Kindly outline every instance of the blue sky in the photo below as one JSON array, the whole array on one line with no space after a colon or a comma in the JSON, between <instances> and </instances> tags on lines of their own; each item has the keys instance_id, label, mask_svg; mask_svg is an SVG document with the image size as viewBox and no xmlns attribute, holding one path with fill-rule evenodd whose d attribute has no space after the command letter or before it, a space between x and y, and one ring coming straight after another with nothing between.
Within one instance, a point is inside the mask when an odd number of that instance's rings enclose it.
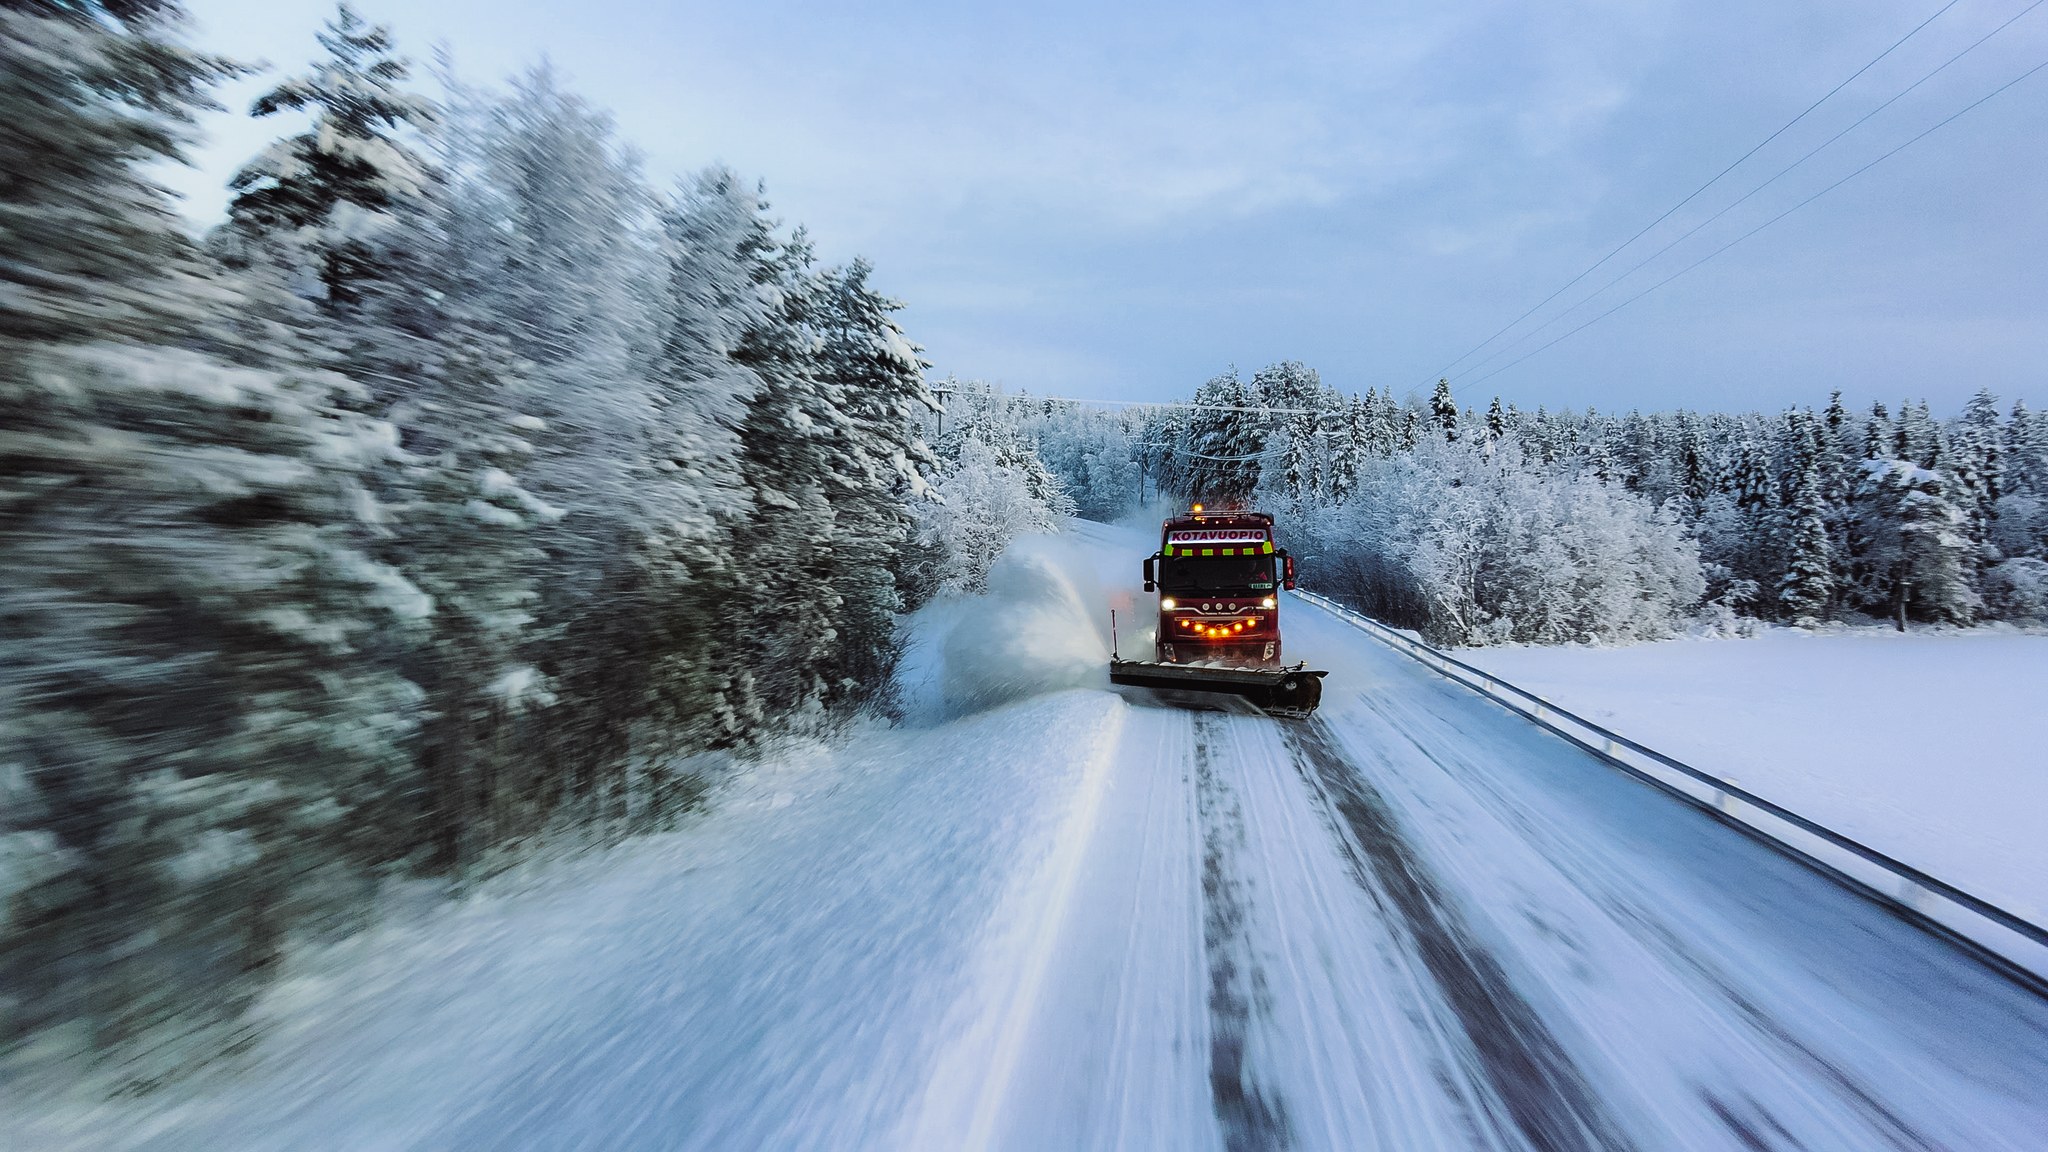
<instances>
[{"instance_id":1,"label":"blue sky","mask_svg":"<svg viewBox=\"0 0 2048 1152\"><path fill-rule=\"evenodd\" d=\"M1762 2L1176 4L655 4L643 0L358 2L418 59L446 41L467 78L495 79L547 55L576 88L610 110L661 181L719 161L764 180L780 215L810 227L826 260L867 255L938 370L1056 395L1153 400L1182 394L1222 368L1301 358L1343 389L1425 390L1440 369L1625 239L1939 8L1942 0L1818 6ZM1759 407L1911 396L1950 410L1979 387L2048 404L2048 71L2044 71L1741 245L1572 338L1483 380L1519 352L1451 377L1468 403L1498 395L1528 407ZM2032 13L1585 309L1581 319L1678 269L2048 58L2048 7ZM1557 312L1836 132L2034 0L1964 0L1661 228L1551 306ZM328 4L297 0L188 0L205 46L293 71L309 59ZM230 87L197 171L176 177L196 217L218 216L225 177L276 130L241 117L260 80Z\"/></svg>"}]
</instances>

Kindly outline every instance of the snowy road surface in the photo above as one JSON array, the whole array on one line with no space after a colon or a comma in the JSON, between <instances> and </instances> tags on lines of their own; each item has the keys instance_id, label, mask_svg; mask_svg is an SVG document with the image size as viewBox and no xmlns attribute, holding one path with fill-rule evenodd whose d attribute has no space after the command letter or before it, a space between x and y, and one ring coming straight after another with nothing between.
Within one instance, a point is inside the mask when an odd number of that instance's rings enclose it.
<instances>
[{"instance_id":1,"label":"snowy road surface","mask_svg":"<svg viewBox=\"0 0 2048 1152\"><path fill-rule=\"evenodd\" d=\"M2043 1149L2048 1136L2048 1004L1880 910L1442 680L1305 604L1292 605L1288 649L1331 669L1323 712L1309 722L1163 708L1097 688L1070 688L857 738L749 775L685 832L653 839L539 890L473 901L431 922L384 932L345 977L298 981L265 1008L277 1025L240 1063L138 1101L29 1110L20 1148L333 1149L1778 1149ZM1143 537L1083 525L1077 543L1107 583L1136 569Z\"/></svg>"}]
</instances>

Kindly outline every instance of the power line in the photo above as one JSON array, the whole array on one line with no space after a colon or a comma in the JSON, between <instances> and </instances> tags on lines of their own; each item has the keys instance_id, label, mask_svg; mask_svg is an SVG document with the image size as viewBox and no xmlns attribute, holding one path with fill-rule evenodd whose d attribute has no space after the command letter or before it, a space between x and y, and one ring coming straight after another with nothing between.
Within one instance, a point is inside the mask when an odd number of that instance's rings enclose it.
<instances>
[{"instance_id":1,"label":"power line","mask_svg":"<svg viewBox=\"0 0 2048 1152\"><path fill-rule=\"evenodd\" d=\"M1040 399L1071 403L1117 406L1154 407L1280 414L1319 414L1320 410L1315 409L1220 405L1167 401L1131 401L1061 397L1044 397Z\"/></svg>"},{"instance_id":2,"label":"power line","mask_svg":"<svg viewBox=\"0 0 2048 1152\"><path fill-rule=\"evenodd\" d=\"M2045 60L1918 134L1802 200L1676 272L1543 345L1469 383L1476 385L1552 347L1666 285L1825 195L1887 159L2048 67Z\"/></svg>"},{"instance_id":3,"label":"power line","mask_svg":"<svg viewBox=\"0 0 2048 1152\"><path fill-rule=\"evenodd\" d=\"M1319 415L1322 411L1317 409L1222 405L1172 401L1140 401L1029 395L1021 394L964 392L944 389L945 395L964 395L987 400L1009 403L1051 402L1106 406L1190 409L1288 415Z\"/></svg>"},{"instance_id":4,"label":"power line","mask_svg":"<svg viewBox=\"0 0 2048 1152\"><path fill-rule=\"evenodd\" d=\"M1205 454L1171 444L1154 442L1134 443L1133 447L1169 449L1176 457L1189 457L1209 461L1228 463L1235 463L1278 458L1285 454L1280 448L1266 449L1253 454L1234 456L1218 456Z\"/></svg>"},{"instance_id":5,"label":"power line","mask_svg":"<svg viewBox=\"0 0 2048 1152\"><path fill-rule=\"evenodd\" d=\"M1426 387L1518 325L1599 268L1686 205L1778 137L1801 121L1840 91L1913 37L1961 0L1949 0L1943 6L1760 142L1633 235L1511 322L1456 358L1419 386Z\"/></svg>"},{"instance_id":6,"label":"power line","mask_svg":"<svg viewBox=\"0 0 2048 1152\"><path fill-rule=\"evenodd\" d=\"M1934 77L2048 0L2034 0L2034 2L1928 72L1768 178L1631 267L1579 301L1472 366L1472 372L1512 351L1515 346L1532 338L1598 297L1763 190Z\"/></svg>"}]
</instances>

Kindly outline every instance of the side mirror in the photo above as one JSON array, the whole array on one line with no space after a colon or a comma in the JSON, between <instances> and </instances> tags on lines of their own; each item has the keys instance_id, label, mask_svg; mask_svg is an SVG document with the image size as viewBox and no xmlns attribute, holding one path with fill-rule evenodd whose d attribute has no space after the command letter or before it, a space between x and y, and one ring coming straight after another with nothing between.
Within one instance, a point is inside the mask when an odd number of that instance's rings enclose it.
<instances>
[{"instance_id":1,"label":"side mirror","mask_svg":"<svg viewBox=\"0 0 2048 1152\"><path fill-rule=\"evenodd\" d=\"M1283 587L1288 590L1293 590L1296 586L1296 572L1295 561L1291 556L1283 552L1281 556L1283 563Z\"/></svg>"},{"instance_id":2,"label":"side mirror","mask_svg":"<svg viewBox=\"0 0 2048 1152\"><path fill-rule=\"evenodd\" d=\"M1149 592L1156 591L1156 566L1159 558L1156 554L1145 559L1143 563L1144 591Z\"/></svg>"}]
</instances>

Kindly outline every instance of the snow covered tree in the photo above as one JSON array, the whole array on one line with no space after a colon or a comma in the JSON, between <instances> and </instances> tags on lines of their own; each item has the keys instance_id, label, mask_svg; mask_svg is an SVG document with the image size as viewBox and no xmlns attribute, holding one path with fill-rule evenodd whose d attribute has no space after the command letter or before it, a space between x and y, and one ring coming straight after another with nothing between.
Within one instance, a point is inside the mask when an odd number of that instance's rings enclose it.
<instances>
[{"instance_id":1,"label":"snow covered tree","mask_svg":"<svg viewBox=\"0 0 2048 1152\"><path fill-rule=\"evenodd\" d=\"M1268 438L1268 421L1263 404L1232 369L1206 382L1196 393L1194 403L1200 406L1188 418L1186 445L1181 451L1180 495L1222 506L1246 499L1258 485Z\"/></svg>"},{"instance_id":2,"label":"snow covered tree","mask_svg":"<svg viewBox=\"0 0 2048 1152\"><path fill-rule=\"evenodd\" d=\"M1591 421L1581 442L1584 465L1591 475L1604 482L1619 482L1622 478L1616 462L1615 446L1608 423L1603 420Z\"/></svg>"},{"instance_id":3,"label":"snow covered tree","mask_svg":"<svg viewBox=\"0 0 2048 1152\"><path fill-rule=\"evenodd\" d=\"M1994 618L2021 622L2048 623L2048 561L2034 556L2017 556L2002 561L1985 572L1984 598L1987 611Z\"/></svg>"},{"instance_id":4,"label":"snow covered tree","mask_svg":"<svg viewBox=\"0 0 2048 1152\"><path fill-rule=\"evenodd\" d=\"M2005 489L2048 497L2048 417L2031 412L2023 400L2015 400L2005 431L2003 454L2005 462Z\"/></svg>"},{"instance_id":5,"label":"snow covered tree","mask_svg":"<svg viewBox=\"0 0 2048 1152\"><path fill-rule=\"evenodd\" d=\"M1391 395L1369 389L1365 398L1366 431L1364 442L1368 451L1376 455L1389 455L1396 451L1401 440L1397 406Z\"/></svg>"},{"instance_id":6,"label":"snow covered tree","mask_svg":"<svg viewBox=\"0 0 2048 1152\"><path fill-rule=\"evenodd\" d=\"M1117 522L1143 503L1147 469L1157 452L1138 443L1147 437L1140 418L1128 413L1104 413L1062 403L1051 412L1025 421L1024 435L1032 441L1036 454L1073 499L1079 516L1103 522Z\"/></svg>"},{"instance_id":7,"label":"snow covered tree","mask_svg":"<svg viewBox=\"0 0 2048 1152\"><path fill-rule=\"evenodd\" d=\"M2030 413L2023 402L2016 401L2004 433L2004 491L1995 502L1989 528L1988 545L2000 558L2048 558L2048 443L2044 443L2042 419Z\"/></svg>"},{"instance_id":8,"label":"snow covered tree","mask_svg":"<svg viewBox=\"0 0 2048 1152\"><path fill-rule=\"evenodd\" d=\"M1703 559L1726 573L1727 581L1766 589L1775 587L1780 573L1778 484L1770 454L1762 439L1765 434L1749 421L1728 431L1729 442L1719 454L1714 493L1701 503L1697 529Z\"/></svg>"},{"instance_id":9,"label":"snow covered tree","mask_svg":"<svg viewBox=\"0 0 2048 1152\"><path fill-rule=\"evenodd\" d=\"M1965 520L1966 531L1977 554L1973 559L1973 573L2001 559L1990 544L1997 503L2005 488L2004 437L1993 394L1981 388L1966 405L1961 417L1955 421L1948 433L1945 470L1952 480L1953 497Z\"/></svg>"},{"instance_id":10,"label":"snow covered tree","mask_svg":"<svg viewBox=\"0 0 2048 1152\"><path fill-rule=\"evenodd\" d=\"M913 579L936 592L974 594L985 590L987 575L1009 542L1019 535L1052 533L1058 528L1055 512L1034 495L1022 469L1003 463L993 448L980 440L969 438L957 442L957 455L942 467L935 485L937 499L918 506Z\"/></svg>"},{"instance_id":11,"label":"snow covered tree","mask_svg":"<svg viewBox=\"0 0 2048 1152\"><path fill-rule=\"evenodd\" d=\"M1674 477L1678 492L1688 503L1689 509L1695 513L1712 489L1710 470L1706 458L1706 447L1699 422L1691 412L1681 412L1678 417L1676 452L1677 457L1674 468Z\"/></svg>"},{"instance_id":12,"label":"snow covered tree","mask_svg":"<svg viewBox=\"0 0 2048 1152\"><path fill-rule=\"evenodd\" d=\"M1430 402L1430 421L1446 440L1458 440L1458 410L1447 379L1440 379L1435 386Z\"/></svg>"},{"instance_id":13,"label":"snow covered tree","mask_svg":"<svg viewBox=\"0 0 2048 1152\"><path fill-rule=\"evenodd\" d=\"M688 210L731 221L714 230L733 245L724 255L740 269L754 297L729 356L753 377L754 387L741 428L740 470L756 507L734 542L738 570L760 576L743 583L739 599L752 626L736 629L734 667L747 669L727 691L728 707L750 726L765 711L784 711L824 700L830 688L821 675L834 654L843 602L833 586L838 564L834 501L843 495L852 430L843 387L813 370L817 339L811 327L819 291L803 236L781 240L760 193L727 171L713 170L698 178Z\"/></svg>"},{"instance_id":14,"label":"snow covered tree","mask_svg":"<svg viewBox=\"0 0 2048 1152\"><path fill-rule=\"evenodd\" d=\"M219 1019L247 1002L295 928L322 920L404 849L402 807L418 693L386 667L357 658L372 637L419 622L431 605L415 586L359 548L376 513L361 480L392 457L389 429L346 412L352 385L283 358L265 367L234 366L197 349L197 334L238 300L196 254L149 166L178 156L193 110L222 66L183 47L174 4L17 5L0 12L0 86L9 172L31 175L0 182L0 240L8 254L0 310L0 671L0 764L9 765L0 821L7 917L0 924L0 983L10 990L0 1033L10 1040L54 1019L84 1019L101 1042L114 1043L181 1013Z\"/></svg>"},{"instance_id":15,"label":"snow covered tree","mask_svg":"<svg viewBox=\"0 0 2048 1152\"><path fill-rule=\"evenodd\" d=\"M1370 408L1367 400L1353 394L1344 408L1341 423L1332 444L1328 467L1328 490L1332 503L1340 505L1348 501L1355 489L1359 471L1371 450Z\"/></svg>"},{"instance_id":16,"label":"snow covered tree","mask_svg":"<svg viewBox=\"0 0 2048 1152\"><path fill-rule=\"evenodd\" d=\"M1947 482L1941 473L1904 460L1877 460L1864 463L1864 477L1857 491L1860 574L1864 604L1893 616L1902 629L1909 618L1966 624L1974 618L1981 601L1968 580L1972 552L1963 517L1947 496Z\"/></svg>"},{"instance_id":17,"label":"snow covered tree","mask_svg":"<svg viewBox=\"0 0 2048 1152\"><path fill-rule=\"evenodd\" d=\"M607 125L542 73L524 75L502 97L450 81L451 99L428 139L439 178L426 199L392 204L377 274L357 281L358 303L349 308L349 361L389 360L375 371L413 458L401 479L391 549L443 602L430 640L406 656L439 703L421 739L423 867L461 873L507 841L536 831L570 804L599 805L645 701L649 655L637 641L660 629L627 630L627 617L645 607L639 490L628 479L644 465L646 384L631 351L646 328L650 294L625 288L645 275L646 194L606 139Z\"/></svg>"},{"instance_id":18,"label":"snow covered tree","mask_svg":"<svg viewBox=\"0 0 2048 1152\"><path fill-rule=\"evenodd\" d=\"M1322 482L1315 417L1311 411L1298 410L1285 419L1280 466L1281 490L1290 501L1297 502L1316 495Z\"/></svg>"},{"instance_id":19,"label":"snow covered tree","mask_svg":"<svg viewBox=\"0 0 2048 1152\"><path fill-rule=\"evenodd\" d=\"M149 173L150 165L184 162L197 111L213 106L207 94L215 81L237 73L237 67L191 48L182 40L183 9L171 0L11 4L0 7L0 158L0 232L6 257L0 266L0 335L17 342L189 338L226 295L207 275L168 194Z\"/></svg>"},{"instance_id":20,"label":"snow covered tree","mask_svg":"<svg viewBox=\"0 0 2048 1152\"><path fill-rule=\"evenodd\" d=\"M1848 411L1842 401L1842 393L1838 388L1830 392L1829 402L1824 411L1823 422L1827 442L1830 446L1839 448L1846 444L1851 431Z\"/></svg>"},{"instance_id":21,"label":"snow covered tree","mask_svg":"<svg viewBox=\"0 0 2048 1152\"><path fill-rule=\"evenodd\" d=\"M1887 408L1880 402L1875 402L1865 420L1861 459L1890 459L1893 440L1893 427Z\"/></svg>"},{"instance_id":22,"label":"snow covered tree","mask_svg":"<svg viewBox=\"0 0 2048 1152\"><path fill-rule=\"evenodd\" d=\"M817 357L817 373L838 388L851 424L842 493L834 498L840 539L832 582L843 604L838 655L829 674L829 703L858 700L887 682L896 662L895 615L906 607L898 581L910 562L905 547L914 526L911 501L927 499L926 475L936 464L918 429L924 415L937 407L923 376L928 365L891 316L902 304L875 291L868 282L873 269L863 260L821 276L815 321L822 338Z\"/></svg>"},{"instance_id":23,"label":"snow covered tree","mask_svg":"<svg viewBox=\"0 0 2048 1152\"><path fill-rule=\"evenodd\" d=\"M285 111L310 112L311 124L302 133L277 141L241 169L229 183L234 193L222 245L231 264L273 261L297 282L291 287L320 300L332 313L357 302L362 279L390 272L379 250L393 226L391 216L416 211L435 178L426 162L402 137L403 130L431 125L438 115L433 102L399 87L409 74L408 62L395 55L389 29L366 24L346 2L317 37L329 56L308 75L288 80L256 99L251 114L263 118Z\"/></svg>"},{"instance_id":24,"label":"snow covered tree","mask_svg":"<svg viewBox=\"0 0 2048 1152\"><path fill-rule=\"evenodd\" d=\"M1935 468L1942 464L1942 448L1939 425L1935 422L1925 400L1917 404L1907 401L1902 401L1894 426L1892 455L1898 459L1909 461L1923 468Z\"/></svg>"},{"instance_id":25,"label":"snow covered tree","mask_svg":"<svg viewBox=\"0 0 2048 1152\"><path fill-rule=\"evenodd\" d=\"M32 793L9 805L9 822L54 853L40 884L15 896L34 946L14 953L23 987L59 983L19 1003L57 1012L85 1008L108 1035L119 1036L211 987L226 1010L273 961L286 933L357 890L353 879L402 858L416 690L362 652L393 628L422 621L432 603L404 577L355 546L371 508L358 478L392 451L383 430L337 408L338 382L309 373L239 369L165 346L105 345L51 349L19 361L43 386L16 394L0 443L11 511L0 531L9 635L5 696L24 712L0 720L10 737L0 759L23 766Z\"/></svg>"},{"instance_id":26,"label":"snow covered tree","mask_svg":"<svg viewBox=\"0 0 2048 1152\"><path fill-rule=\"evenodd\" d=\"M1788 566L1780 581L1778 600L1785 613L1798 626L1812 626L1824 619L1833 596L1833 570L1827 508L1823 500L1817 462L1808 462L1802 470L1790 509L1791 516Z\"/></svg>"},{"instance_id":27,"label":"snow covered tree","mask_svg":"<svg viewBox=\"0 0 2048 1152\"><path fill-rule=\"evenodd\" d=\"M1290 413L1297 410L1315 411L1322 401L1324 393L1318 372L1299 361L1282 361L1265 367L1256 372L1249 386L1254 405L1264 410L1283 410Z\"/></svg>"},{"instance_id":28,"label":"snow covered tree","mask_svg":"<svg viewBox=\"0 0 2048 1152\"><path fill-rule=\"evenodd\" d=\"M1374 498L1308 510L1295 529L1321 559L1308 574L1313 583L1399 625L1416 627L1443 643L1542 642L1610 642L1667 635L1690 615L1703 590L1697 553L1676 518L1657 511L1646 500L1586 475L1566 476L1524 458L1512 437L1489 448L1482 439L1456 443L1429 438L1413 452L1368 461L1361 482Z\"/></svg>"}]
</instances>

